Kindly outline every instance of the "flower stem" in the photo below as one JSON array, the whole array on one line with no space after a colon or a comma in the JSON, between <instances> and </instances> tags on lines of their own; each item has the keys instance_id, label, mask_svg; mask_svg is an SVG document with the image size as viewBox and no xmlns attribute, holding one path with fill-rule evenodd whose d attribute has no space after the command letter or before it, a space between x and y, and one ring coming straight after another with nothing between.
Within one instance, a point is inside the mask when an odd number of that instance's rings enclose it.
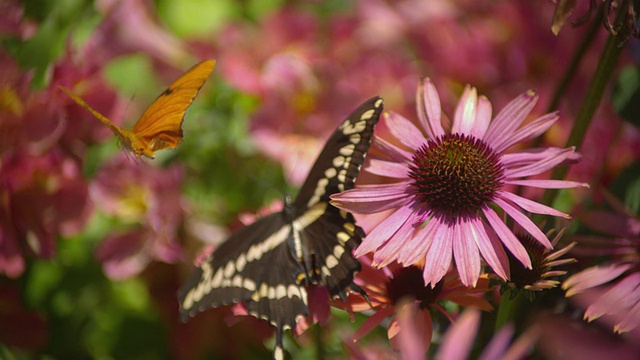
<instances>
[{"instance_id":1,"label":"flower stem","mask_svg":"<svg viewBox=\"0 0 640 360\"><path fill-rule=\"evenodd\" d=\"M582 143L596 111L603 97L605 89L611 78L623 49L620 43L620 39L613 35L610 35L605 45L595 71L577 115L575 123L567 141L566 147L574 146L579 147ZM545 193L541 202L550 206L558 195L558 189L549 189ZM552 173L551 179L563 179L568 171L568 167L556 167Z\"/></svg>"},{"instance_id":2,"label":"flower stem","mask_svg":"<svg viewBox=\"0 0 640 360\"><path fill-rule=\"evenodd\" d=\"M528 299L520 292L509 289L504 292L501 299L497 314L495 326L495 333L503 326L508 323L518 323L520 315L526 313L522 308L528 303Z\"/></svg>"}]
</instances>

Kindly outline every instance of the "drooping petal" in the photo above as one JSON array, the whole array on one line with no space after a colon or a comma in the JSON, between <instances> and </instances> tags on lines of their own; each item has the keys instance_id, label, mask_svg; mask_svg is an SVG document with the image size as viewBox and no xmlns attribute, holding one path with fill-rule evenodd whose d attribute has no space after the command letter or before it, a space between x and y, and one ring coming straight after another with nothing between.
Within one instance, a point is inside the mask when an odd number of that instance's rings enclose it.
<instances>
[{"instance_id":1,"label":"drooping petal","mask_svg":"<svg viewBox=\"0 0 640 360\"><path fill-rule=\"evenodd\" d=\"M431 342L431 334L423 322L423 318L420 314L417 304L413 301L406 299L396 306L396 318L399 329L396 343L403 359L410 360L420 360L424 359L428 348Z\"/></svg>"},{"instance_id":2,"label":"drooping petal","mask_svg":"<svg viewBox=\"0 0 640 360\"><path fill-rule=\"evenodd\" d=\"M640 273L635 273L626 277L614 285L609 289L593 304L586 310L584 317L590 321L606 314L618 314L622 311L627 315L627 310L631 308L639 302L637 295L640 295L636 290L640 285Z\"/></svg>"},{"instance_id":3,"label":"drooping petal","mask_svg":"<svg viewBox=\"0 0 640 360\"><path fill-rule=\"evenodd\" d=\"M632 267L632 265L628 264L621 265L619 264L611 264L613 265L601 266L594 266L586 269L568 278L562 285L562 289L566 290L566 298L580 293L587 289L601 285L610 281L616 278Z\"/></svg>"},{"instance_id":4,"label":"drooping petal","mask_svg":"<svg viewBox=\"0 0 640 360\"><path fill-rule=\"evenodd\" d=\"M454 228L455 232L455 237L453 243L453 250L454 260L462 283L466 286L475 287L477 281L480 274L480 258L477 243L477 239L469 220L465 218L461 218Z\"/></svg>"},{"instance_id":5,"label":"drooping petal","mask_svg":"<svg viewBox=\"0 0 640 360\"><path fill-rule=\"evenodd\" d=\"M475 123L478 98L476 88L467 85L458 103L454 116L451 132L453 134L472 134Z\"/></svg>"},{"instance_id":6,"label":"drooping petal","mask_svg":"<svg viewBox=\"0 0 640 360\"><path fill-rule=\"evenodd\" d=\"M379 250L382 245L393 237L400 227L404 225L407 222L412 220L415 209L410 203L398 209L372 230L365 238L355 252L355 256L359 257L375 250Z\"/></svg>"},{"instance_id":7,"label":"drooping petal","mask_svg":"<svg viewBox=\"0 0 640 360\"><path fill-rule=\"evenodd\" d=\"M452 252L452 244L455 234L453 227L441 221L437 217L433 217L430 221L435 221L439 222L437 229L433 234L430 247L429 248L425 260L423 275L425 285L429 284L433 287L441 280L451 266Z\"/></svg>"},{"instance_id":8,"label":"drooping petal","mask_svg":"<svg viewBox=\"0 0 640 360\"><path fill-rule=\"evenodd\" d=\"M568 215L553 208L533 201L509 192L503 191L498 191L496 195L503 198L508 200L519 206L523 209L527 211L532 213L562 217L566 219L571 219L571 216Z\"/></svg>"},{"instance_id":9,"label":"drooping petal","mask_svg":"<svg viewBox=\"0 0 640 360\"><path fill-rule=\"evenodd\" d=\"M435 139L444 135L445 133L441 123L441 108L439 96L435 87L428 77L425 79L421 79L416 97L417 111L420 123L426 134L428 139Z\"/></svg>"},{"instance_id":10,"label":"drooping petal","mask_svg":"<svg viewBox=\"0 0 640 360\"><path fill-rule=\"evenodd\" d=\"M336 194L331 195L331 204L336 207L343 210L363 214L368 214L380 212L390 209L401 207L407 203L407 191L408 183L404 182L399 183L376 185L359 185L355 188Z\"/></svg>"},{"instance_id":11,"label":"drooping petal","mask_svg":"<svg viewBox=\"0 0 640 360\"><path fill-rule=\"evenodd\" d=\"M443 337L441 344L436 355L436 360L463 360L467 359L478 330L480 322L480 311L473 308L469 308L462 313L455 321Z\"/></svg>"},{"instance_id":12,"label":"drooping petal","mask_svg":"<svg viewBox=\"0 0 640 360\"><path fill-rule=\"evenodd\" d=\"M381 267L387 266L390 263L398 258L400 252L407 248L422 247L426 248L428 244L421 243L414 238L413 233L416 227L413 221L406 221L395 233L395 234L375 252L373 262L376 266Z\"/></svg>"},{"instance_id":13,"label":"drooping petal","mask_svg":"<svg viewBox=\"0 0 640 360\"><path fill-rule=\"evenodd\" d=\"M428 221L424 228L419 228L415 230L413 242L404 247L403 247L398 256L398 262L406 266L414 264L424 259L433 238L432 232L434 231L439 222L435 221Z\"/></svg>"},{"instance_id":14,"label":"drooping petal","mask_svg":"<svg viewBox=\"0 0 640 360\"><path fill-rule=\"evenodd\" d=\"M532 267L530 258L526 250L522 244L509 228L504 223L495 212L494 210L487 206L484 206L482 210L489 223L496 234L511 253L515 257L522 263L525 268L530 269Z\"/></svg>"},{"instance_id":15,"label":"drooping petal","mask_svg":"<svg viewBox=\"0 0 640 360\"><path fill-rule=\"evenodd\" d=\"M504 249L502 244L493 230L478 218L470 223L473 229L480 252L487 263L497 275L503 279L507 279L509 275L509 262L508 257Z\"/></svg>"},{"instance_id":16,"label":"drooping petal","mask_svg":"<svg viewBox=\"0 0 640 360\"><path fill-rule=\"evenodd\" d=\"M496 116L492 122L483 140L497 152L500 153L506 149L505 146L513 135L516 130L526 118L537 102L538 96L534 91L530 90L522 94L507 104Z\"/></svg>"},{"instance_id":17,"label":"drooping petal","mask_svg":"<svg viewBox=\"0 0 640 360\"><path fill-rule=\"evenodd\" d=\"M495 198L493 201L509 215L513 219L526 231L546 248L550 249L554 248L544 233L526 216L519 210L514 207L507 201L500 198Z\"/></svg>"}]
</instances>

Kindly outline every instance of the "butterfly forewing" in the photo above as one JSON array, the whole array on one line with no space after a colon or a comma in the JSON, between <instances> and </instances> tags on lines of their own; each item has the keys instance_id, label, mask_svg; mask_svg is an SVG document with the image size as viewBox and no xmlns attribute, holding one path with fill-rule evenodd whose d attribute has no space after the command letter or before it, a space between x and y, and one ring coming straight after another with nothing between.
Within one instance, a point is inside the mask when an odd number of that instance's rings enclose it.
<instances>
[{"instance_id":1,"label":"butterfly forewing","mask_svg":"<svg viewBox=\"0 0 640 360\"><path fill-rule=\"evenodd\" d=\"M370 145L374 127L380 116L383 108L382 99L376 97L367 101L351 114L331 136L312 168L295 201L291 204L285 203L284 211L262 218L233 234L210 255L191 275L182 287L178 294L183 320L210 307L243 302L251 315L269 321L276 329L276 347L274 356L279 359L282 355L282 330L295 327L298 319L308 315L306 285L324 285L332 297L345 297L349 287L355 287L352 279L361 266L351 253L365 234L356 226L352 215L333 207L329 202L330 195L353 187L355 181Z\"/></svg>"},{"instance_id":2,"label":"butterfly forewing","mask_svg":"<svg viewBox=\"0 0 640 360\"><path fill-rule=\"evenodd\" d=\"M329 201L329 195L353 188L355 181L370 145L374 127L378 120L383 109L383 100L377 96L365 102L346 119L331 136L313 166L294 203L295 209L305 209L320 201Z\"/></svg>"},{"instance_id":3,"label":"butterfly forewing","mask_svg":"<svg viewBox=\"0 0 640 360\"><path fill-rule=\"evenodd\" d=\"M132 130L141 142L152 151L168 148L175 148L182 141L182 124L187 110L210 75L215 66L215 60L206 60L194 66L176 80L147 108Z\"/></svg>"}]
</instances>

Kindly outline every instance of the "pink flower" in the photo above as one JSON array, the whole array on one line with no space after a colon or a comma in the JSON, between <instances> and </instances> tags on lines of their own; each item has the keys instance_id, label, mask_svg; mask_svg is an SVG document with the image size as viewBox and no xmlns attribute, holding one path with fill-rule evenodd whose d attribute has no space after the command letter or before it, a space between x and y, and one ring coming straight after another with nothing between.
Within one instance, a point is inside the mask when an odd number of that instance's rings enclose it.
<instances>
[{"instance_id":1,"label":"pink flower","mask_svg":"<svg viewBox=\"0 0 640 360\"><path fill-rule=\"evenodd\" d=\"M640 331L640 220L631 216L618 201L609 196L610 201L618 211L614 212L599 210L590 211L581 217L587 227L610 237L590 236L577 236L578 246L576 253L587 254L599 259L604 258L609 260L605 263L587 268L571 276L563 283L562 288L566 290L566 297L575 297L574 301L580 306L586 308L584 318L590 321L603 317L606 322L613 325L614 331L620 333L631 331Z\"/></svg>"},{"instance_id":2,"label":"pink flower","mask_svg":"<svg viewBox=\"0 0 640 360\"><path fill-rule=\"evenodd\" d=\"M521 126L537 102L537 95L532 91L526 92L512 101L491 120L491 103L483 96L478 96L475 88L467 86L458 104L449 131L443 127L439 97L431 81L427 79L418 88L417 98L418 126L398 114L388 113L383 120L390 133L401 145L395 145L393 139L375 138L367 171L394 180L390 183L361 185L351 190L332 196L332 204L344 210L365 215L393 209L391 214L370 232L356 251L356 257L374 251L373 263L379 267L397 261L405 267L424 260L424 281L433 287L444 277L454 259L463 285L475 286L481 271L481 257L502 280L509 277L509 265L504 246L527 268L531 268L531 261L525 248L495 209L500 209L543 246L550 249L552 245L544 233L521 211L570 218L567 214L509 192L509 185L539 188L570 188L587 185L570 181L542 180L525 180L521 178L540 174L554 167L578 159L573 148L540 148L504 153L515 144L535 138L548 129L558 118L556 113L547 114Z\"/></svg>"},{"instance_id":3,"label":"pink flower","mask_svg":"<svg viewBox=\"0 0 640 360\"><path fill-rule=\"evenodd\" d=\"M51 151L47 154L39 156L30 156L23 153L6 154L0 159L0 272L14 278L21 275L25 268L24 255L28 254L43 258L51 258L55 252L56 235L71 235L77 233L83 227L93 209L88 202L88 188L81 176L80 170L75 162L61 156L59 151Z\"/></svg>"},{"instance_id":4,"label":"pink flower","mask_svg":"<svg viewBox=\"0 0 640 360\"><path fill-rule=\"evenodd\" d=\"M158 260L172 264L181 258L182 250L177 237L177 233L183 221L184 208L180 192L180 186L182 179L181 167L175 166L166 169L156 168L143 162L135 162L128 158L126 153L120 153L101 169L91 187L91 196L94 202L106 213L131 226L127 232L113 231L100 245L97 250L97 256L102 261L105 273L115 279L124 279L135 275L144 269L151 260Z\"/></svg>"},{"instance_id":5,"label":"pink flower","mask_svg":"<svg viewBox=\"0 0 640 360\"><path fill-rule=\"evenodd\" d=\"M480 325L480 312L472 308L463 312L454 322L453 326L449 328L443 336L441 345L435 358L437 359L456 360L462 360L470 358L469 355ZM511 342L514 332L514 327L511 325L505 325L497 332L486 346L478 358L479 360L500 359L524 359L540 335L540 328L535 326L528 329L512 343Z\"/></svg>"},{"instance_id":6,"label":"pink flower","mask_svg":"<svg viewBox=\"0 0 640 360\"><path fill-rule=\"evenodd\" d=\"M488 278L482 277L475 288L463 286L455 273L450 272L432 288L425 287L422 276L422 270L416 266L403 267L396 263L392 263L381 269L374 268L369 257L360 258L363 267L354 280L368 295L368 301L357 295L351 293L346 302L336 301L334 305L351 313L360 312L374 311L357 330L353 337L354 342L361 339L388 318L392 318L387 333L392 345L395 349L402 348L402 344L407 342L407 338L418 338L424 346L424 350L414 349L410 353L420 353L428 350L431 341L433 330L432 310L440 312L447 318L452 317L440 304L448 300L461 306L469 306L488 311L493 308L483 297L488 291ZM407 313L413 314L407 317Z\"/></svg>"}]
</instances>

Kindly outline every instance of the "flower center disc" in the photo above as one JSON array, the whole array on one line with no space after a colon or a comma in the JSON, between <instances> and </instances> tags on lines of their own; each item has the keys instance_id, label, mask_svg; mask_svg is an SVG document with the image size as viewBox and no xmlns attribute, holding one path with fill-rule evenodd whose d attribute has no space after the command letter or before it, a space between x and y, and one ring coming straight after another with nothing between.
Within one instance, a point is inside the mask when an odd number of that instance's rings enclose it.
<instances>
[{"instance_id":1,"label":"flower center disc","mask_svg":"<svg viewBox=\"0 0 640 360\"><path fill-rule=\"evenodd\" d=\"M453 217L476 213L482 205L493 199L497 190L501 188L504 175L504 169L497 154L482 141L470 135L460 134L453 134L442 137L434 141L430 140L415 152L408 176L414 180L413 184L424 202L433 210Z\"/></svg>"}]
</instances>

